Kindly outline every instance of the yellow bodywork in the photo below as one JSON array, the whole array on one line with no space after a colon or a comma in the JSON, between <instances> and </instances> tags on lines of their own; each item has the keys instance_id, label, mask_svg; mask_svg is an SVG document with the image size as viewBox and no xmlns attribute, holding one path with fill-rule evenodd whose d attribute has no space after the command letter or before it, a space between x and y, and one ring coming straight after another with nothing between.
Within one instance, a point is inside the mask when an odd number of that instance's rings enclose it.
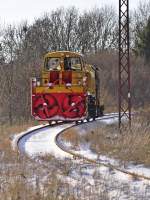
<instances>
[{"instance_id":1,"label":"yellow bodywork","mask_svg":"<svg viewBox=\"0 0 150 200\"><path fill-rule=\"evenodd\" d=\"M93 66L85 64L83 57L81 54L75 52L65 51L56 51L58 52L53 52L47 53L44 57L44 64L47 58L60 58L60 66L61 68L59 72L59 78L60 82L52 88L51 89L48 85L49 79L49 75L51 72L46 69L44 65L43 67L41 79L39 79L40 84L33 88L35 94L36 93L82 93L88 93L95 96L96 95L95 80L95 70L93 67ZM61 82L62 76L62 74L64 70L64 59L65 57L69 58L74 57L80 58L81 62L81 68L79 71L77 65L77 70L72 70L72 82L71 86L68 87L67 88L65 84Z\"/></svg>"},{"instance_id":2,"label":"yellow bodywork","mask_svg":"<svg viewBox=\"0 0 150 200\"><path fill-rule=\"evenodd\" d=\"M95 71L92 65L87 65L87 63L85 67L86 69L87 83L88 92L93 95L95 95L96 91L95 76Z\"/></svg>"}]
</instances>

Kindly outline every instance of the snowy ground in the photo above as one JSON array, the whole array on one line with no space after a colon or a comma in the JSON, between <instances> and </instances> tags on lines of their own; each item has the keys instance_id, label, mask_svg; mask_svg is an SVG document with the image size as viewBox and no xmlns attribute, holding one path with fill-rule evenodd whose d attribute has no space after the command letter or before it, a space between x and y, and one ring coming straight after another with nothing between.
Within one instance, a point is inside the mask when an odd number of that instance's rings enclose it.
<instances>
[{"instance_id":1,"label":"snowy ground","mask_svg":"<svg viewBox=\"0 0 150 200\"><path fill-rule=\"evenodd\" d=\"M66 157L70 158L70 155L66 153L59 148L58 147L55 142L56 135L60 132L74 125L74 123L70 123L72 124L65 124L57 126L51 127L46 127L41 130L38 130L36 131L37 128L44 127L44 125L41 125L29 128L27 131L17 134L16 134L12 140L12 143L13 149L17 148L17 142L20 137L24 135L26 135L18 142L19 151L33 157L41 155L50 154L51 154L57 157L58 158L66 158ZM105 115L104 117L98 118L98 122L100 118L101 119L101 123L107 124L114 123L118 120L118 114L114 113L112 113L110 117L110 115ZM33 133L27 134L29 131L33 131L31 130L35 130ZM81 130L82 132L82 127Z\"/></svg>"},{"instance_id":2,"label":"snowy ground","mask_svg":"<svg viewBox=\"0 0 150 200\"><path fill-rule=\"evenodd\" d=\"M73 123L71 124L67 124L51 127L46 127L41 130L34 131L34 132L28 135L28 134L21 139L18 144L19 150L21 153L25 153L30 156L32 157L41 156L49 154L53 155L57 158L63 158L67 157L70 158L72 157L70 154L66 153L59 148L58 147L55 142L55 138L57 134L61 131L65 130L65 129L70 127L74 125ZM35 130L30 128L27 132L25 132L21 133L21 135L26 134L28 131L33 130ZM18 139L16 136L15 139L17 138ZM37 126L36 128L38 128ZM19 135L20 137L20 134Z\"/></svg>"},{"instance_id":3,"label":"snowy ground","mask_svg":"<svg viewBox=\"0 0 150 200\"><path fill-rule=\"evenodd\" d=\"M150 200L150 181L139 179L135 179L128 175L104 166L99 166L92 164L86 164L85 162L77 160L75 161L73 160L71 167L67 176L58 175L59 178L70 185L69 188L71 193L75 192L75 196L78 195L78 199L99 199L122 200L126 200L128 199L135 200L139 199L144 200ZM72 159L71 155L63 151L56 145L55 140L56 135L61 131L74 125L73 123L71 124L60 125L59 127L46 127L42 130L36 131L31 134L25 136L19 143L19 148L22 153L25 153L32 157L36 157L41 155L48 154L54 155L57 159ZM78 151L73 152L84 156L85 157L105 163L109 163L113 165L118 166L120 162L103 155L98 156L97 154L92 152L89 148L88 144L80 147ZM150 169L145 167L142 165L134 165L130 163L125 169L129 171L150 177ZM89 124L99 123L106 124L116 123L119 118L106 119L107 117L106 115L103 120L92 123ZM84 124L79 126L79 134L86 134L82 126L87 126ZM71 144L61 141L60 142L68 149L72 148ZM15 143L19 136L15 136L13 141L13 145ZM105 198L101 197L102 194L108 197L109 198ZM83 194L82 189L85 189ZM24 131L21 135L26 133ZM91 196L88 198L87 194ZM119 167L123 168L123 166L119 166Z\"/></svg>"}]
</instances>

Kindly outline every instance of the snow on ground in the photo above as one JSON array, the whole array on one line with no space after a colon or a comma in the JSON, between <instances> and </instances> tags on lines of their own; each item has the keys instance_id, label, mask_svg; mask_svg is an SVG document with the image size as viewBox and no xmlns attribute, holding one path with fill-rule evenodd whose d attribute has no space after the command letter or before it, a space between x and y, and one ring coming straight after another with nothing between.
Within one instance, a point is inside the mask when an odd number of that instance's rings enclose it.
<instances>
[{"instance_id":1,"label":"snow on ground","mask_svg":"<svg viewBox=\"0 0 150 200\"><path fill-rule=\"evenodd\" d=\"M41 130L34 131L34 132L25 136L19 141L18 146L21 153L25 153L30 156L32 157L46 155L48 154L53 155L57 158L63 158L67 157L69 158L73 157L69 154L63 151L56 145L55 140L56 135L61 131L74 125L73 123L71 124L67 124L51 127L46 127ZM19 135L19 136L25 134L25 132L24 132L20 134ZM29 130L34 130L34 129L35 128L31 129ZM27 133L29 131L28 129Z\"/></svg>"},{"instance_id":2,"label":"snow on ground","mask_svg":"<svg viewBox=\"0 0 150 200\"><path fill-rule=\"evenodd\" d=\"M70 157L68 158L72 157L68 154L59 149L55 143L55 138L58 133L74 125L74 123L70 124L68 124L60 125L56 127L45 127L44 129L35 131L32 133L27 135L22 139L19 142L19 150L24 153L24 152L30 156L34 157L35 156L40 155L51 154L59 158L60 157ZM46 125L40 125L38 126L30 127L27 131L23 132L19 133L21 134L16 134L12 139L12 146L15 151L16 148L18 139L30 131L37 130L35 129L43 127ZM118 119L118 115L117 113L113 113L111 114L107 114L104 116L99 118L100 120L101 118L104 123L109 120L109 123L115 123L114 119ZM112 117L116 116L115 117L115 118L110 119L106 119L111 116ZM70 145L69 142L68 145Z\"/></svg>"},{"instance_id":3,"label":"snow on ground","mask_svg":"<svg viewBox=\"0 0 150 200\"><path fill-rule=\"evenodd\" d=\"M73 170L71 176L74 178L79 180L80 179L85 178L91 186L95 181L94 176L96 169L102 181L103 180L104 180L108 183L105 183L109 189L108 195L113 199L116 199L116 197L119 191L119 197L117 197L121 200L134 199L144 199L149 200L150 198L150 181L143 179L134 179L134 177L116 170L111 170L113 169L103 166L92 166L86 164L82 166L81 167L80 172L77 172L77 169ZM110 164L126 171L132 172L137 174L147 176L145 177L150 177L150 169L145 167L144 165L135 165L131 162L126 165L125 167L121 165L120 166L120 161L116 159L113 159L105 155L98 155L90 150L90 146L89 142L81 145L80 146L78 150L73 150L72 146L68 147L69 146L65 147L70 150L74 153L78 155L81 155L86 158L99 161L102 163L106 164ZM86 129L90 130L89 129L89 125L91 130L95 128L95 123L107 124L111 124L117 122L119 118L115 117L117 118L109 119L105 119L88 124L84 124L77 127L77 133L81 136L86 134ZM66 145L64 144L61 138L61 144Z\"/></svg>"},{"instance_id":4,"label":"snow on ground","mask_svg":"<svg viewBox=\"0 0 150 200\"><path fill-rule=\"evenodd\" d=\"M150 168L146 168L145 166L141 164L142 165L136 165L131 163L133 162L129 162L124 168L124 166L120 166L120 160L114 159L109 157L105 155L99 155L91 151L88 147L90 146L89 144L85 144L85 145L80 146L80 150L76 151L71 151L74 152L76 154L84 156L86 158L101 162L99 163L110 164L119 168L125 170L129 172L135 173L141 175L143 175L150 178Z\"/></svg>"},{"instance_id":5,"label":"snow on ground","mask_svg":"<svg viewBox=\"0 0 150 200\"><path fill-rule=\"evenodd\" d=\"M88 142L89 143L85 143L81 145L80 144L79 150L74 150L71 148L72 152L75 152L73 153L78 154L84 156L86 158L92 159L93 160L97 160L101 162L102 163L106 164L110 164L114 166L118 167L127 171L135 173L141 175L143 175L150 178L150 168L147 168L143 165L136 165L131 162L128 163L125 167L120 165L121 162L119 160L111 158L105 155L99 155L91 150L90 147L90 143ZM85 134L86 126L89 126L88 124L84 124L79 126L78 127L78 134L81 135L82 133ZM102 123L103 125L103 120L101 120L90 124L90 131L91 130L95 128L95 123ZM110 122L113 123L114 123L114 119ZM107 125L106 121L108 120L108 119L104 121ZM89 130L89 127L87 127L88 128ZM69 146L71 147L71 145ZM62 144L62 141L61 142Z\"/></svg>"},{"instance_id":6,"label":"snow on ground","mask_svg":"<svg viewBox=\"0 0 150 200\"><path fill-rule=\"evenodd\" d=\"M107 119L103 119L102 118L101 123L106 124L114 124L118 122L118 117L113 117L115 118L111 118L106 120Z\"/></svg>"},{"instance_id":7,"label":"snow on ground","mask_svg":"<svg viewBox=\"0 0 150 200\"><path fill-rule=\"evenodd\" d=\"M126 169L131 172L132 172L142 175L149 177L150 177L150 168L147 168L143 165L137 165L129 164Z\"/></svg>"},{"instance_id":8,"label":"snow on ground","mask_svg":"<svg viewBox=\"0 0 150 200\"><path fill-rule=\"evenodd\" d=\"M134 180L132 178L127 175L122 173L115 170L111 170L108 168L104 166L100 166L92 164L84 164L79 166L79 168L74 168L70 173L70 180L71 182L71 178L77 181L78 188L80 187L84 187L84 191L88 190L87 191L87 195L89 190L91 190L93 194L97 195L91 199L102 199L97 197L100 196L104 193L104 197L107 196L109 200L111 199L118 200L116 199L123 200L149 200L150 198L150 182L143 180L144 181Z\"/></svg>"},{"instance_id":9,"label":"snow on ground","mask_svg":"<svg viewBox=\"0 0 150 200\"><path fill-rule=\"evenodd\" d=\"M56 145L55 140L56 136L59 132L64 130L74 125L74 123L70 124L65 124L57 126L51 127L45 127L44 129L35 131L32 133L23 137L24 138L19 141L19 150L23 153L25 153L32 157L50 154L55 156L57 158L71 158L73 157L69 154L63 151ZM79 154L87 158L95 160L98 160L103 163L107 164L109 163L116 166L119 166L119 161L115 159L113 159L104 155L98 155L90 150L90 144L86 143L81 145L79 150L78 151L74 151L74 153ZM132 163L128 163L130 164L126 166L126 170L143 175L150 177L150 169L147 168L142 165L133 165ZM114 118L108 119L109 116L107 114L93 122L90 123L90 129L95 128L95 123L108 124L115 123L118 119L118 115L117 113L113 113L111 114L112 118L114 115ZM14 149L16 145L18 138L25 134L29 131L35 130L38 128L44 127L46 125L38 125L40 126L35 126L30 128L26 131L14 136L12 143ZM80 125L77 127L79 135L86 134L86 125L88 129L89 124L85 122L85 124ZM71 143L64 141L59 141L68 149L72 149L72 147ZM120 168L124 168L123 166Z\"/></svg>"},{"instance_id":10,"label":"snow on ground","mask_svg":"<svg viewBox=\"0 0 150 200\"><path fill-rule=\"evenodd\" d=\"M11 137L12 142L11 142L13 150L15 150L17 147L17 142L19 138L23 136L30 131L36 130L36 129L44 127L46 125L41 124L43 125L39 125L28 128L27 130L22 132L18 134L15 134L15 135Z\"/></svg>"},{"instance_id":11,"label":"snow on ground","mask_svg":"<svg viewBox=\"0 0 150 200\"><path fill-rule=\"evenodd\" d=\"M99 166L87 164L82 164L84 165L80 165L79 170L75 167L76 168L70 170L70 173L68 177L64 177L64 181L71 182L75 186L75 182L72 182L74 179L80 181L81 186L83 185L82 181L86 180L87 187L94 185L97 180L100 184L104 184L108 190L108 194L111 199L115 199L118 194L118 191L120 191L118 199L121 200L125 200L130 199L134 200L138 199L149 200L150 198L150 181L142 180L135 180L130 176L115 170L110 169L104 166ZM56 127L45 127L44 129L35 131L30 134L25 136L19 143L19 148L23 154L25 153L32 157L40 155L45 155L49 154L53 155L57 158L61 159L68 158L73 158L70 154L66 153L60 149L55 143L55 138L59 132L64 130L74 125L73 123L69 124L60 125ZM110 163L111 164L117 166L119 165L119 161L108 157L104 155L98 155L90 150L90 146L87 142L87 144L81 145L78 151L73 151L76 153L84 156L84 157L99 161L106 164ZM150 169L145 167L142 165L134 165L131 163L129 163L125 170L136 173L144 175L150 177ZM95 123L108 124L116 123L118 121L118 117L110 119L106 119L108 116L104 116L102 120L98 120L95 122L91 122L90 126L94 128L95 127ZM78 131L80 135L85 134L83 127L89 126L89 124L85 124L78 126ZM67 142L61 143L64 141L60 140L61 144L63 144L65 148L72 150L72 144ZM13 144L15 144L19 137L27 132L24 132L14 137ZM33 127L27 131L36 129L38 127ZM98 180L95 176L96 172L98 175ZM74 161L74 163L78 163L78 161ZM77 182L77 186L79 186L79 182ZM143 198L145 194L146 194L146 198ZM122 165L121 168L125 168Z\"/></svg>"}]
</instances>

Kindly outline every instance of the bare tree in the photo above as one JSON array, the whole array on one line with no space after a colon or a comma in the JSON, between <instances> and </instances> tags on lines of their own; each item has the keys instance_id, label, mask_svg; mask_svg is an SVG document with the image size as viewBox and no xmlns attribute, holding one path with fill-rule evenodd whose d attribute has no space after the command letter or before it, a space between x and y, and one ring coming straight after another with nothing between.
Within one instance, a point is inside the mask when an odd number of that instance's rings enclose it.
<instances>
[{"instance_id":1,"label":"bare tree","mask_svg":"<svg viewBox=\"0 0 150 200\"><path fill-rule=\"evenodd\" d=\"M95 52L101 49L105 49L109 39L110 29L113 30L111 25L113 21L109 18L114 15L109 13L102 9L98 9L78 15L77 9L73 8L65 9L61 8L51 12L50 14L44 14L43 17L36 19L32 25L28 25L26 21L17 26L9 26L3 30L3 36L1 42L1 49L0 54L1 58L1 79L3 84L0 89L1 101L11 124L12 124L14 118L19 118L23 116L28 119L30 115L30 77L33 75L38 75L40 71L40 66L43 55L48 51L63 50L81 51L83 53L85 53L93 51L93 46ZM3 57L3 64L2 62Z\"/></svg>"},{"instance_id":2,"label":"bare tree","mask_svg":"<svg viewBox=\"0 0 150 200\"><path fill-rule=\"evenodd\" d=\"M78 14L77 10L73 7L68 9L67 9L65 13L64 22L64 33L65 43L64 48L66 45L66 50L74 50L78 47L76 47L77 39L76 30L77 28Z\"/></svg>"},{"instance_id":3,"label":"bare tree","mask_svg":"<svg viewBox=\"0 0 150 200\"><path fill-rule=\"evenodd\" d=\"M81 51L83 54L90 51L91 47L92 40L91 27L91 18L88 12L85 12L85 13L79 16L79 18L76 30L78 41L77 40L78 47L77 47L79 51Z\"/></svg>"},{"instance_id":4,"label":"bare tree","mask_svg":"<svg viewBox=\"0 0 150 200\"><path fill-rule=\"evenodd\" d=\"M91 29L92 39L92 44L95 53L99 50L104 50L112 47L114 42L114 35L116 31L116 24L117 26L116 19L116 15L114 9L111 7L107 7L106 5L106 7L98 9L99 8L96 8L90 12L91 18Z\"/></svg>"},{"instance_id":5,"label":"bare tree","mask_svg":"<svg viewBox=\"0 0 150 200\"><path fill-rule=\"evenodd\" d=\"M13 121L13 105L14 107L13 100L13 88L14 84L13 79L14 74L13 61L15 59L16 41L15 34L16 30L15 27L10 26L4 31L6 31L4 37L2 41L3 52L5 57L5 59L7 63L4 69L5 73L5 80L6 86L5 91L3 94L3 101L4 101L6 105L5 105L7 109L6 112L8 113L9 119L10 124L12 125Z\"/></svg>"},{"instance_id":6,"label":"bare tree","mask_svg":"<svg viewBox=\"0 0 150 200\"><path fill-rule=\"evenodd\" d=\"M5 111L5 115L8 116L9 121L12 126L14 120L13 119L18 115L18 111L23 106L18 103L18 99L20 95L17 91L20 89L18 88L24 88L24 84L18 84L19 77L21 74L22 78L22 82L24 79L23 66L20 66L22 71L23 72L19 73L19 65L20 60L22 65L23 64L22 59L24 55L23 52L23 46L25 37L24 32L22 28L23 26L14 27L12 26L8 26L4 31L3 39L2 39L1 43L2 47L2 51L4 58L5 62L3 63L1 68L2 70L1 76L3 84L3 88L2 86L3 91L1 99L1 101ZM20 105L19 109L17 109L18 105Z\"/></svg>"}]
</instances>

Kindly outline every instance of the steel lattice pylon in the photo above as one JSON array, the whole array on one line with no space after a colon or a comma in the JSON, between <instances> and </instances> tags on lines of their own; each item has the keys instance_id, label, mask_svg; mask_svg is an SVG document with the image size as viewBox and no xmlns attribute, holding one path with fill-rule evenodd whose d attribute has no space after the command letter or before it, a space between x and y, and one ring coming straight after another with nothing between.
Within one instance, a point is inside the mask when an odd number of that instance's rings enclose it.
<instances>
[{"instance_id":1,"label":"steel lattice pylon","mask_svg":"<svg viewBox=\"0 0 150 200\"><path fill-rule=\"evenodd\" d=\"M131 101L130 82L130 59L129 52L130 48L129 37L129 0L119 0L119 92L119 117L119 127L121 127L123 123L122 122L122 121L125 116L128 120L129 124L130 127L131 125Z\"/></svg>"}]
</instances>

